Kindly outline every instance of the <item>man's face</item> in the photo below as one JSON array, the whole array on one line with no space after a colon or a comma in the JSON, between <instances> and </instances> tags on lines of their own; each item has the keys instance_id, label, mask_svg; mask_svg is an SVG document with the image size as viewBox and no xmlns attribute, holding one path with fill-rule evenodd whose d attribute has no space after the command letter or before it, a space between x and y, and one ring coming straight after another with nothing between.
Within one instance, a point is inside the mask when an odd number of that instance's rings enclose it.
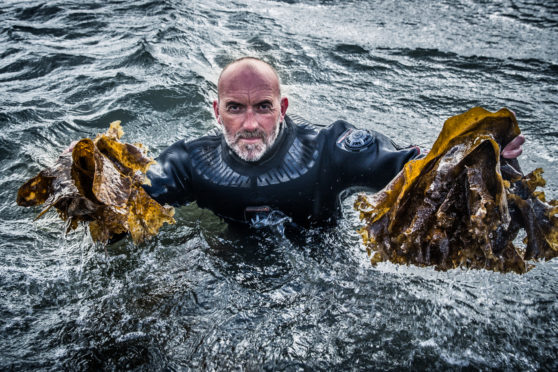
<instances>
[{"instance_id":1,"label":"man's face","mask_svg":"<svg viewBox=\"0 0 558 372\"><path fill-rule=\"evenodd\" d=\"M279 123L283 120L288 104L288 99L280 97L279 83L276 76L270 68L263 64L250 61L242 61L231 66L222 74L219 84L219 100L214 102L213 106L217 120L223 126L225 139L230 148L241 158L246 161L258 161L273 144L278 134Z\"/></svg>"}]
</instances>

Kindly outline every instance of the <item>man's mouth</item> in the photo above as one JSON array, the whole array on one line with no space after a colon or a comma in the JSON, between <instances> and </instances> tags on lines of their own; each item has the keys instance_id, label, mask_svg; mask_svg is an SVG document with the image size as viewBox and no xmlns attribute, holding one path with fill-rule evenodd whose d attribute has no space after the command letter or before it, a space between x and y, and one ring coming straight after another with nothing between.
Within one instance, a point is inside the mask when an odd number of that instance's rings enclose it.
<instances>
[{"instance_id":1,"label":"man's mouth","mask_svg":"<svg viewBox=\"0 0 558 372\"><path fill-rule=\"evenodd\" d=\"M245 143L256 143L263 142L263 138L259 137L251 137L247 138L243 137L241 137L237 140L240 141L241 141Z\"/></svg>"},{"instance_id":2,"label":"man's mouth","mask_svg":"<svg viewBox=\"0 0 558 372\"><path fill-rule=\"evenodd\" d=\"M250 144L255 143L263 142L265 141L264 134L259 131L254 131L256 132L244 132L237 134L237 142L241 142Z\"/></svg>"}]
</instances>

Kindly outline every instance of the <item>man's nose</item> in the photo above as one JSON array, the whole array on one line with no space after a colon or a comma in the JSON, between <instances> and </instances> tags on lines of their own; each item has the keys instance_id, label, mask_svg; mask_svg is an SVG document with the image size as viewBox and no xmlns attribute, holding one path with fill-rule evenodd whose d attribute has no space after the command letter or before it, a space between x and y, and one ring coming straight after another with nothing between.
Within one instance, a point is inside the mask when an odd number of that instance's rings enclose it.
<instances>
[{"instance_id":1,"label":"man's nose","mask_svg":"<svg viewBox=\"0 0 558 372\"><path fill-rule=\"evenodd\" d=\"M243 129L250 131L256 130L259 126L256 115L252 109L248 109L246 115L243 125Z\"/></svg>"}]
</instances>

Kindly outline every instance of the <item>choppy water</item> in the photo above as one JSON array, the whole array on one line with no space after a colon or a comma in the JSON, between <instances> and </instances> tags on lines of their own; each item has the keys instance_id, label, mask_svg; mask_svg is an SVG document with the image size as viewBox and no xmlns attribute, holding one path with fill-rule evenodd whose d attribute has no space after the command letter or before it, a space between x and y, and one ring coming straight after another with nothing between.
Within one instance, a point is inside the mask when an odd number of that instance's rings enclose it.
<instances>
[{"instance_id":1,"label":"choppy water","mask_svg":"<svg viewBox=\"0 0 558 372\"><path fill-rule=\"evenodd\" d=\"M20 208L15 205L16 188L43 167L54 163L58 153L73 140L103 131L111 120L122 119L127 140L147 143L155 155L179 138L193 139L213 127L211 104L220 67L236 57L251 55L266 58L278 68L291 103L289 110L319 124L341 119L386 133L400 143L432 144L445 119L478 104L494 111L505 105L515 111L528 142L522 160L523 168L545 167L549 197L558 198L556 113L558 108L558 5L553 1L343 1L60 1L2 1L0 13L0 370L168 369L276 370L451 369L493 369L552 370L558 368L558 261L543 263L526 275L456 270L445 273L387 264L372 268L355 230L360 223L347 200L346 217L334 232L310 231L295 242L270 233L246 237L233 234L217 218L193 205L177 211L177 225L167 226L157 238L137 248L127 240L109 248L107 256L79 232L63 238L63 223L52 213L33 223L37 211Z\"/></svg>"}]
</instances>

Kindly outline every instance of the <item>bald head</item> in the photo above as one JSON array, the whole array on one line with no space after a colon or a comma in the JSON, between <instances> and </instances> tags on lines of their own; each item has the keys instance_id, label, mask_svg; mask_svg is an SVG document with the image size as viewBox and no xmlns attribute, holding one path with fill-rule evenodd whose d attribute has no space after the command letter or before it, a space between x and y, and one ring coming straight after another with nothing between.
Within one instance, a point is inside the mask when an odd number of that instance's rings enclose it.
<instances>
[{"instance_id":1,"label":"bald head","mask_svg":"<svg viewBox=\"0 0 558 372\"><path fill-rule=\"evenodd\" d=\"M226 142L233 152L246 161L258 161L271 148L279 133L288 105L288 99L281 96L279 79L275 70L268 64L255 58L242 58L226 66L219 77L218 86L218 99L213 102L214 113L218 123L223 129Z\"/></svg>"},{"instance_id":2,"label":"bald head","mask_svg":"<svg viewBox=\"0 0 558 372\"><path fill-rule=\"evenodd\" d=\"M262 84L266 84L274 90L277 96L281 96L280 85L280 80L277 71L269 64L259 59L252 57L243 57L230 63L224 67L220 74L218 81L218 99L221 99L221 92L225 89L230 88L231 86L247 79L260 79Z\"/></svg>"}]
</instances>

